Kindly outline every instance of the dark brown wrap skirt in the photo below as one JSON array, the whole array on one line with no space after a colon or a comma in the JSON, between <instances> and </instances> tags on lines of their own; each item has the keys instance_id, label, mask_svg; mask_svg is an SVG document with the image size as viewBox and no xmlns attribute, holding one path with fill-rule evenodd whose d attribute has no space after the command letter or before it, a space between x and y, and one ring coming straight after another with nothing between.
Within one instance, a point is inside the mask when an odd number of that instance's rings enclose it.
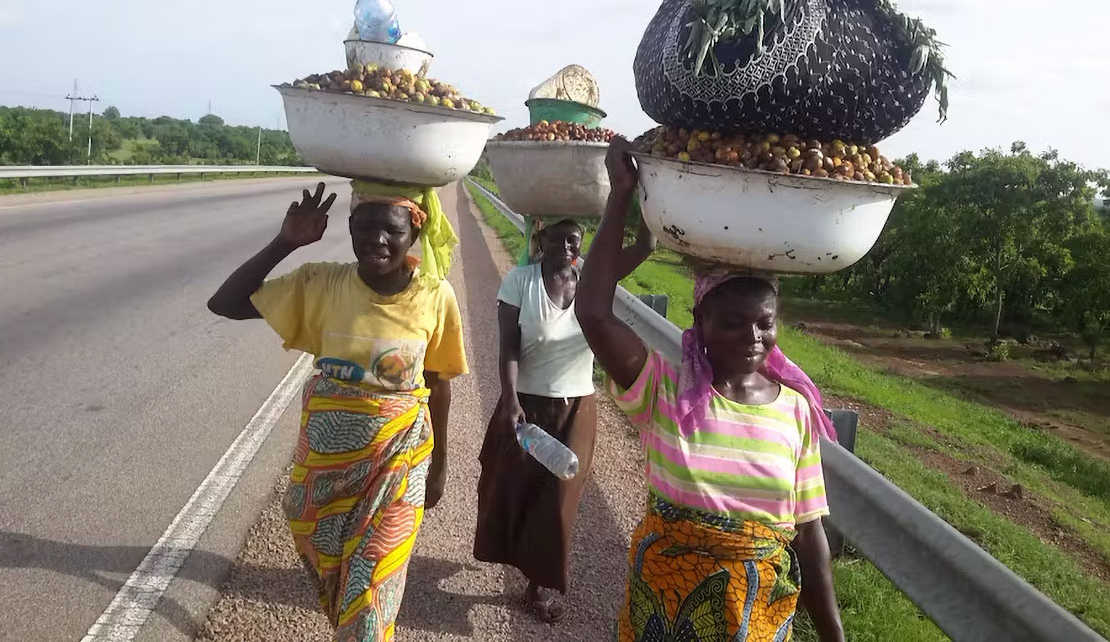
<instances>
[{"instance_id":1,"label":"dark brown wrap skirt","mask_svg":"<svg viewBox=\"0 0 1110 642\"><path fill-rule=\"evenodd\" d=\"M566 593L569 577L568 565L573 531L579 505L591 468L596 439L596 400L594 396L564 399L518 394L527 421L541 427L564 443L577 455L580 465L578 474L568 481L560 480L537 462L520 447L512 430L495 422L500 410L500 402L488 426L480 457L482 471L478 487L479 503L474 552L476 559L486 562L506 564L516 567L534 584Z\"/></svg>"}]
</instances>

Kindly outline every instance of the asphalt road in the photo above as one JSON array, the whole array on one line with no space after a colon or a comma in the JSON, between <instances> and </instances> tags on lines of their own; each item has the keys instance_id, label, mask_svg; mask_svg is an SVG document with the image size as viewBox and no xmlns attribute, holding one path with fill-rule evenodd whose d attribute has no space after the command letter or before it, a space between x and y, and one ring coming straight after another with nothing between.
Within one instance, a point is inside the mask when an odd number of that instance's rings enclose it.
<instances>
[{"instance_id":1,"label":"asphalt road","mask_svg":"<svg viewBox=\"0 0 1110 642\"><path fill-rule=\"evenodd\" d=\"M0 641L81 640L296 360L262 321L232 322L211 316L204 303L226 275L275 235L288 203L312 182L302 178L0 198L0 528ZM442 504L428 514L411 568L398 634L404 640L573 641L607 639L620 600L628 533L637 520L643 496L638 445L613 406L602 403L598 452L576 532L568 617L557 628L539 623L520 607L523 579L516 572L474 562L471 555L480 443L496 398L496 325L490 322L500 278L512 263L492 233L480 225L463 188L452 184L439 192L462 240L451 277L460 301L472 374L453 382L450 486ZM181 568L135 640L139 642L201 639L227 641L331 639L331 631L311 600L273 493L295 443L299 403L294 399ZM322 242L298 251L275 275L311 260L350 260L344 213L338 209ZM337 178L330 186L345 195L347 186Z\"/></svg>"},{"instance_id":2,"label":"asphalt road","mask_svg":"<svg viewBox=\"0 0 1110 642\"><path fill-rule=\"evenodd\" d=\"M0 200L0 529L0 640L74 640L82 637L299 355L282 352L278 338L260 321L235 323L215 318L204 305L221 280L275 235L286 207L312 181L301 178L197 184L179 187L108 190ZM179 575L159 610L180 634L197 628L285 461L295 436L293 417L287 412ZM297 252L279 273L307 260L344 260L351 255L343 217L334 217L323 242ZM338 179L331 186L347 190Z\"/></svg>"}]
</instances>

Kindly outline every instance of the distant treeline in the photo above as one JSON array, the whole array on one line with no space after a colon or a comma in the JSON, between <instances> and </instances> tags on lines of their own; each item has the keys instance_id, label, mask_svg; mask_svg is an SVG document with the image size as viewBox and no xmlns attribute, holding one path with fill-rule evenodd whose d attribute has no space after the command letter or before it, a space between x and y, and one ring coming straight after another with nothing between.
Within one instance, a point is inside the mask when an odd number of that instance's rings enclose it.
<instances>
[{"instance_id":1,"label":"distant treeline","mask_svg":"<svg viewBox=\"0 0 1110 642\"><path fill-rule=\"evenodd\" d=\"M92 116L92 164L254 164L258 152L259 128L226 125L217 115L205 115L197 123L163 116L158 118L123 117L115 107L108 107L103 114ZM51 110L0 106L0 165L54 165L85 164L88 151L88 115L75 115L72 140L69 134L68 114ZM291 143L288 132L263 129L260 156L262 165L304 165Z\"/></svg>"}]
</instances>

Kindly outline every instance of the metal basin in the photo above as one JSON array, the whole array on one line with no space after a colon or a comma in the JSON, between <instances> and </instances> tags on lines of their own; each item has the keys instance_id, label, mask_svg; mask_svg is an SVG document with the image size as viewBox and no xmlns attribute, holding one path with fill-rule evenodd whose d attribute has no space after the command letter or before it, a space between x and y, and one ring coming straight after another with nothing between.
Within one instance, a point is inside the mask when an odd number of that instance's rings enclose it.
<instances>
[{"instance_id":1,"label":"metal basin","mask_svg":"<svg viewBox=\"0 0 1110 642\"><path fill-rule=\"evenodd\" d=\"M307 163L333 175L423 186L442 186L465 177L478 162L492 126L503 118L465 111L355 95L275 86L284 99L289 132L294 146Z\"/></svg>"},{"instance_id":2,"label":"metal basin","mask_svg":"<svg viewBox=\"0 0 1110 642\"><path fill-rule=\"evenodd\" d=\"M382 68L394 70L408 70L415 74L425 75L433 57L433 53L400 45L357 40L346 40L344 43L348 68L352 68L356 65L375 64Z\"/></svg>"},{"instance_id":3,"label":"metal basin","mask_svg":"<svg viewBox=\"0 0 1110 642\"><path fill-rule=\"evenodd\" d=\"M605 162L608 144L596 142L562 141L544 142L534 141L490 141L486 146L486 153L503 201L515 212L537 216L560 216L572 218L600 217L604 211L610 188Z\"/></svg>"},{"instance_id":4,"label":"metal basin","mask_svg":"<svg viewBox=\"0 0 1110 642\"><path fill-rule=\"evenodd\" d=\"M696 260L776 273L825 274L848 268L865 256L877 240L898 196L912 188L790 175L659 158L634 153L640 169L640 195L644 219L662 245Z\"/></svg>"}]
</instances>

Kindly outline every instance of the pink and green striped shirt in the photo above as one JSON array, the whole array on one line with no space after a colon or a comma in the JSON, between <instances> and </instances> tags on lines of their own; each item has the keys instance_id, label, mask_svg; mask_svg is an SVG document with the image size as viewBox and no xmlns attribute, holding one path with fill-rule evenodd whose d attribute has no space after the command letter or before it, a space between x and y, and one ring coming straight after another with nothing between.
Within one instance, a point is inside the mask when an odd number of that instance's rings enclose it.
<instances>
[{"instance_id":1,"label":"pink and green striped shirt","mask_svg":"<svg viewBox=\"0 0 1110 642\"><path fill-rule=\"evenodd\" d=\"M675 505L721 514L732 519L756 521L768 525L791 528L829 514L818 444L811 427L814 419L810 405L799 393L783 385L776 401L763 405L740 404L715 393L706 420L688 439L681 436L676 422L677 372L658 352L650 351L644 369L627 392L610 381L610 394L639 429L645 454L647 483L653 492Z\"/></svg>"}]
</instances>

